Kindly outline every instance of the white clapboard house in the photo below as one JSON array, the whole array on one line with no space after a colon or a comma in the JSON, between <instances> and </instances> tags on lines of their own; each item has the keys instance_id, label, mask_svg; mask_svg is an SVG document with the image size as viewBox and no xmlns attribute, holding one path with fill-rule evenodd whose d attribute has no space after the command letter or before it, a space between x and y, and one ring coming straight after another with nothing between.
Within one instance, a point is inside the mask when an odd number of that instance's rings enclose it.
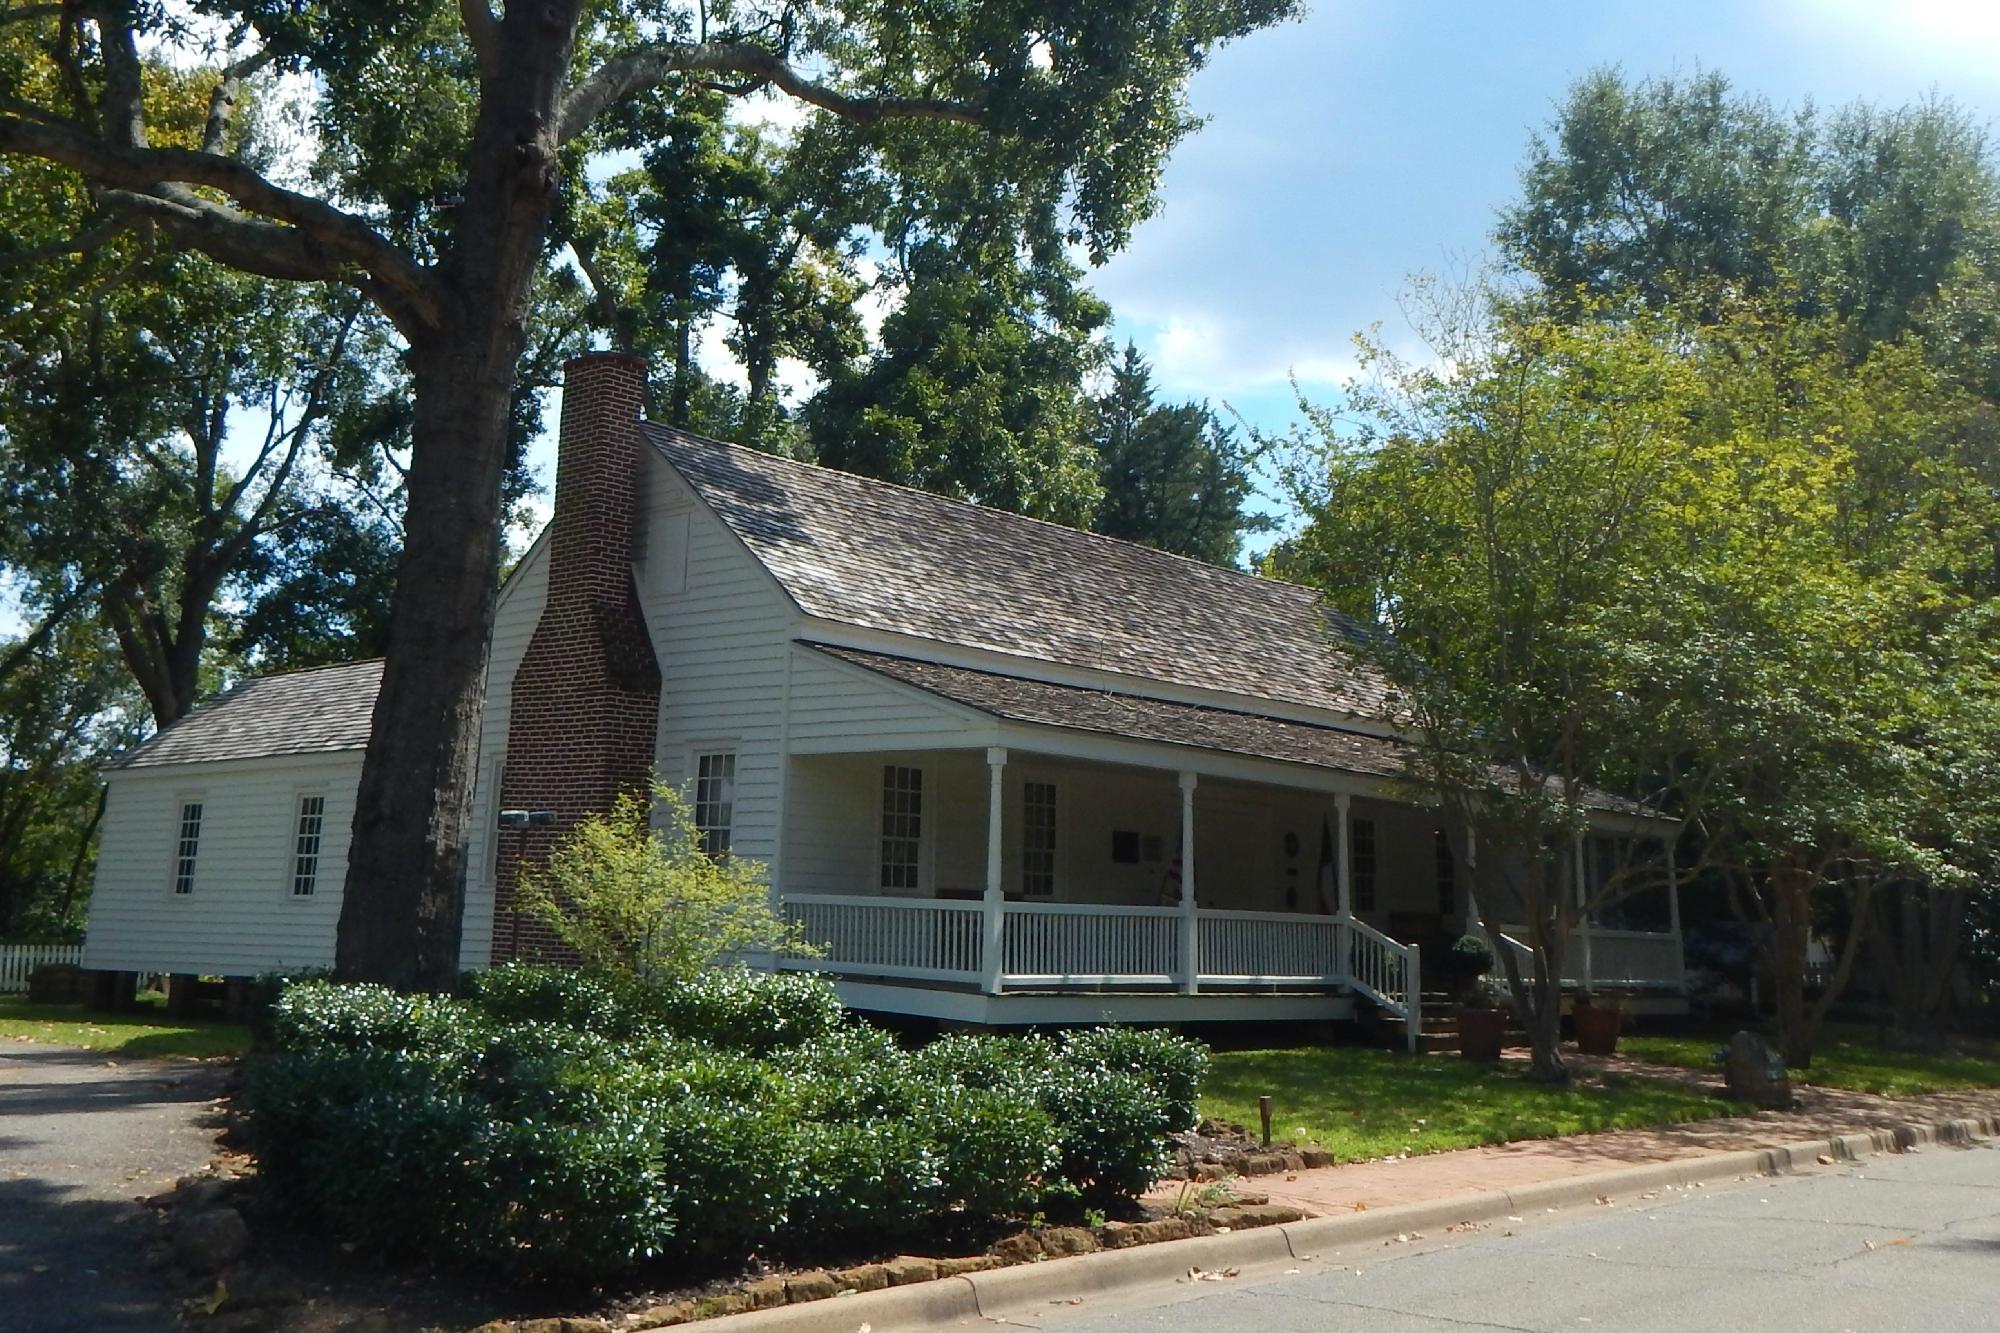
<instances>
[{"instance_id":1,"label":"white clapboard house","mask_svg":"<svg viewBox=\"0 0 2000 1333\"><path fill-rule=\"evenodd\" d=\"M469 967L535 951L542 941L506 909L515 858L545 849L548 832L499 828L501 809L553 809L560 828L653 771L687 788L713 843L766 863L774 891L820 947L820 958L779 963L828 972L855 1008L975 1023L1385 1018L1415 1026L1420 952L1476 923L1479 906L1461 889L1464 837L1396 788L1407 745L1385 718L1384 684L1346 650L1343 630L1309 589L644 423L640 366L629 358L598 354L569 367L554 519L500 591L488 670L463 954ZM90 969L235 975L331 963L351 816L380 664L361 662L246 681L129 753L112 770L84 963ZM1590 923L1568 950L1572 976L1671 1002L1683 989L1677 906L1667 893L1647 917ZM1609 796L1596 816L1608 834L1644 817Z\"/></svg>"}]
</instances>

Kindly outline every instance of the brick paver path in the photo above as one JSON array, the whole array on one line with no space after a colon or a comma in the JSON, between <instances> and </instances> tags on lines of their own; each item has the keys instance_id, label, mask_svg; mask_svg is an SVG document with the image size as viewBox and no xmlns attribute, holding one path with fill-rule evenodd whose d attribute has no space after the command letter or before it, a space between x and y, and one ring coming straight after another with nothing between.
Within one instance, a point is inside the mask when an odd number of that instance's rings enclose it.
<instances>
[{"instance_id":1,"label":"brick paver path","mask_svg":"<svg viewBox=\"0 0 2000 1333\"><path fill-rule=\"evenodd\" d=\"M1377 1160L1242 1180L1240 1188L1322 1215L1353 1210L1357 1204L1369 1209L1505 1189L1632 1165L1782 1144L1905 1123L1928 1123L2000 1112L2000 1090L1979 1090L1903 1098L1798 1086L1798 1109L1655 1127L1534 1140L1391 1160ZM1625 1057L1594 1058L1567 1053L1572 1069L1583 1074L1614 1072L1675 1079L1709 1090L1719 1090L1719 1078L1705 1072L1658 1066ZM1170 1200L1181 1188L1177 1181L1155 1191L1156 1197Z\"/></svg>"}]
</instances>

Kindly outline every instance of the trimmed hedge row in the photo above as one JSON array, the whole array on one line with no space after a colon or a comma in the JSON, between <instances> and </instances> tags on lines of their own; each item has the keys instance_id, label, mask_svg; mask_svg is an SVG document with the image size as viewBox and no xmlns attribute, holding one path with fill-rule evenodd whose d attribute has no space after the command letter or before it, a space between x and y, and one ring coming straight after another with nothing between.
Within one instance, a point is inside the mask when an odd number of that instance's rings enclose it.
<instances>
[{"instance_id":1,"label":"trimmed hedge row","mask_svg":"<svg viewBox=\"0 0 2000 1333\"><path fill-rule=\"evenodd\" d=\"M725 971L686 985L639 988L563 969L513 966L470 976L460 997L406 996L376 987L310 982L287 987L269 1007L268 1047L250 1066L244 1091L263 1172L277 1199L301 1218L369 1248L418 1252L525 1272L602 1278L653 1260L727 1261L764 1248L820 1251L903 1239L953 1216L996 1217L1114 1205L1151 1186L1165 1166L1165 1135L1193 1123L1206 1049L1162 1033L1104 1029L1043 1038L953 1036L907 1052L885 1032L848 1020L829 986L811 977Z\"/></svg>"}]
</instances>

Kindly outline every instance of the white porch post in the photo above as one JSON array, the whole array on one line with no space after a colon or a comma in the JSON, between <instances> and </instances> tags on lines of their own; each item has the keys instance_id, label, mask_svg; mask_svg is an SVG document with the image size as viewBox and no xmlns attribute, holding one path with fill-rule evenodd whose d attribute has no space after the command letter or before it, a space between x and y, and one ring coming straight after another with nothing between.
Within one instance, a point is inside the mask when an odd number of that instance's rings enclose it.
<instances>
[{"instance_id":1,"label":"white porch post","mask_svg":"<svg viewBox=\"0 0 2000 1333\"><path fill-rule=\"evenodd\" d=\"M1577 907L1579 911L1579 975L1582 988L1589 989L1593 983L1592 954L1592 935L1589 908L1589 892L1586 869L1587 860L1585 836L1580 834L1575 839L1574 848Z\"/></svg>"},{"instance_id":2,"label":"white porch post","mask_svg":"<svg viewBox=\"0 0 2000 1333\"><path fill-rule=\"evenodd\" d=\"M1002 823L1004 802L1004 772L1008 754L1004 747L991 747L986 751L989 770L989 798L986 873L983 897L983 938L984 990L990 994L999 994L1004 967L1004 904Z\"/></svg>"},{"instance_id":3,"label":"white porch post","mask_svg":"<svg viewBox=\"0 0 2000 1333\"><path fill-rule=\"evenodd\" d=\"M1181 968L1180 989L1187 994L1195 994L1199 988L1200 963L1195 874L1194 795L1198 777L1194 772L1181 772L1178 779L1181 796L1181 879L1180 952Z\"/></svg>"}]
</instances>

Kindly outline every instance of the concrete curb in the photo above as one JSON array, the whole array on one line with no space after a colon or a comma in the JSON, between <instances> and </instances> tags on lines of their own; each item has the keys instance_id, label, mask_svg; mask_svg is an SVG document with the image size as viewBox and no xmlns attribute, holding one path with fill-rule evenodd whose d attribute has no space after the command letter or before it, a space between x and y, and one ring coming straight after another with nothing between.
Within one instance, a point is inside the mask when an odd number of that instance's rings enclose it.
<instances>
[{"instance_id":1,"label":"concrete curb","mask_svg":"<svg viewBox=\"0 0 2000 1333\"><path fill-rule=\"evenodd\" d=\"M1839 1164L1935 1144L1965 1145L2000 1135L2000 1113L1928 1124L1909 1123L1769 1147L1707 1154L1528 1184L1513 1189L1449 1197L1286 1224L1019 1265L906 1286L702 1321L696 1327L730 1333L854 1333L866 1323L875 1333L928 1329L1097 1296L1138 1286L1182 1280L1192 1267L1212 1271L1319 1258L1336 1247L1384 1244L1395 1237L1468 1222L1482 1223L1535 1211L1564 1209L1671 1187L1680 1188L1730 1177L1782 1175L1817 1167L1824 1155Z\"/></svg>"}]
</instances>

